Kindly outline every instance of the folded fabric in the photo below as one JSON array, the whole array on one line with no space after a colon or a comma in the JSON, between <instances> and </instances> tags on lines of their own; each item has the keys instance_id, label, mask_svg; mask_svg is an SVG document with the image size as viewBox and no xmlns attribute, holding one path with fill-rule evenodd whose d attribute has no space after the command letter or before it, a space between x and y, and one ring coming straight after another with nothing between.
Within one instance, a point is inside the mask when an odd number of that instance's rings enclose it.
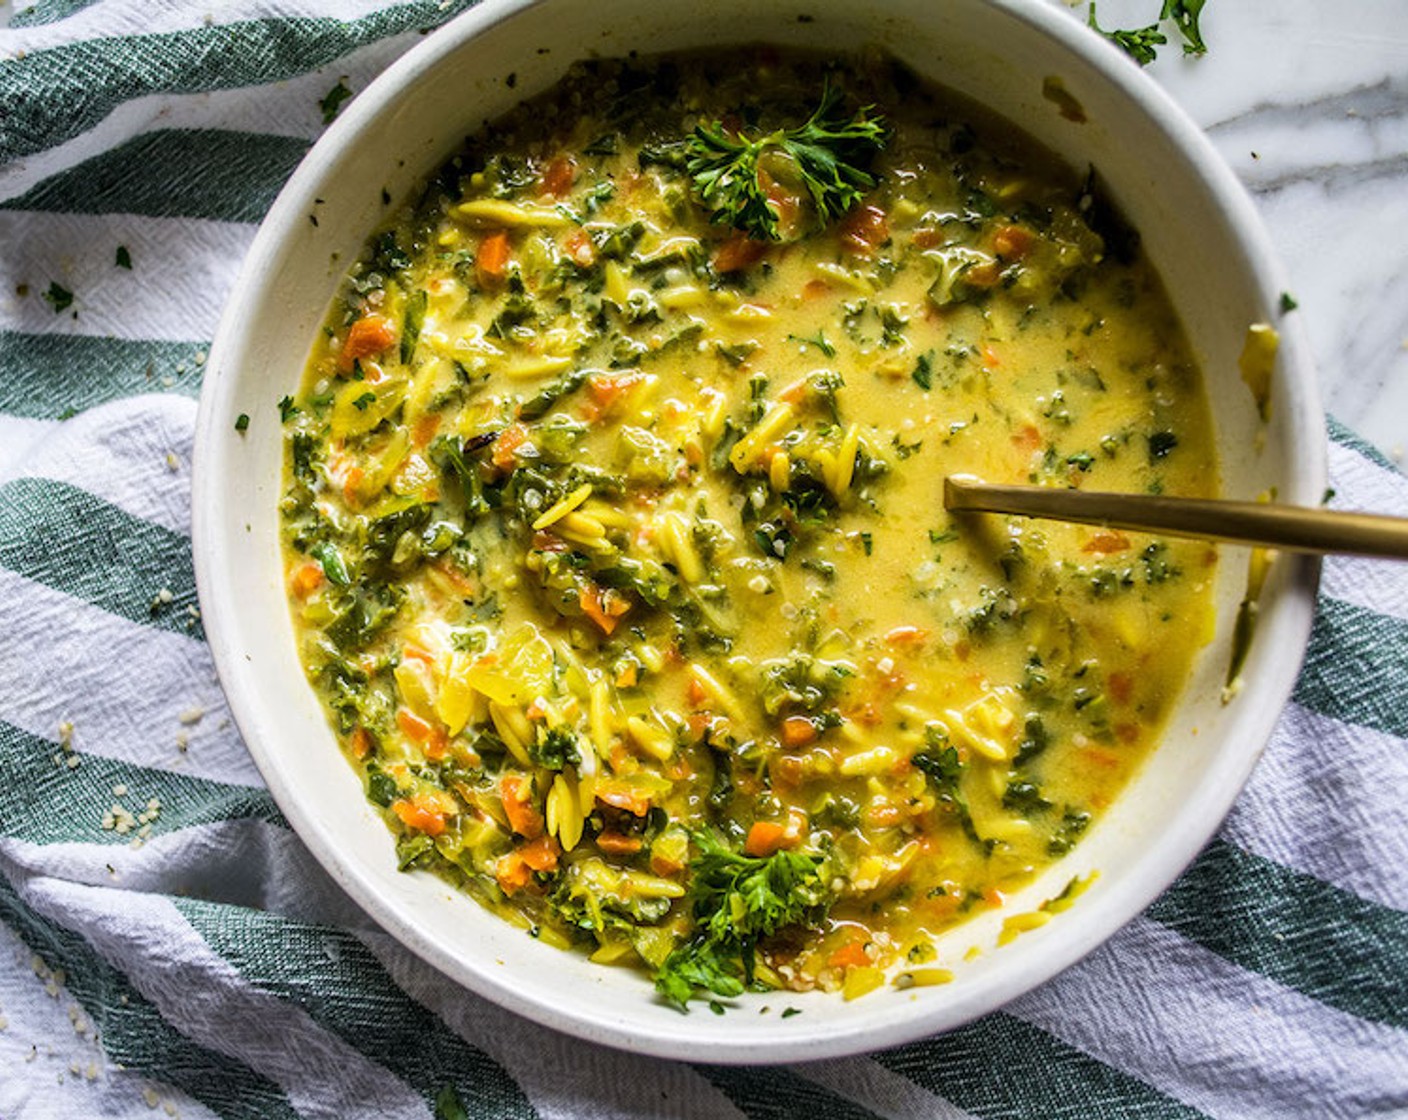
<instances>
[{"instance_id":1,"label":"folded fabric","mask_svg":"<svg viewBox=\"0 0 1408 1120\"><path fill-rule=\"evenodd\" d=\"M461 3L216 2L198 7L151 0L40 0L0 36L26 53L0 63L0 606L0 1115L9 1120L70 1116L395 1117L1351 1117L1408 1113L1408 566L1338 558L1327 561L1307 665L1263 759L1218 837L1159 901L1085 961L998 1012L947 1035L855 1059L781 1068L735 1069L653 1060L607 1050L540 1028L456 987L380 931L330 882L285 823L237 735L214 675L196 603L189 541L191 436L207 340L255 224L346 89L353 92ZM1350 432L1330 426L1331 506L1408 514L1408 479Z\"/></svg>"}]
</instances>

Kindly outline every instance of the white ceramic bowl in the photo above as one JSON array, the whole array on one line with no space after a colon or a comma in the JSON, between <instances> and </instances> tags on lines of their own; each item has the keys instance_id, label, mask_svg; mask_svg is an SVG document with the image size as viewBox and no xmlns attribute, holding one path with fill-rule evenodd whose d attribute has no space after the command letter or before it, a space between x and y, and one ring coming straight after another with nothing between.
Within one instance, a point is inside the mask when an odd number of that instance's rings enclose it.
<instances>
[{"instance_id":1,"label":"white ceramic bowl","mask_svg":"<svg viewBox=\"0 0 1408 1120\"><path fill-rule=\"evenodd\" d=\"M992 945L1000 918L1057 894L1073 873L1099 868L1097 884L1059 919L965 965L947 987L878 992L852 1003L821 994L787 998L804 1016L680 1014L657 1001L642 974L599 967L534 941L427 873L398 874L389 831L367 804L298 665L281 574L278 523L282 437L276 401L294 389L339 279L383 214L382 190L400 200L482 123L555 82L572 60L750 40L838 50L879 43L928 77L988 104L1079 167L1095 166L1137 229L1165 281L1206 373L1227 496L1251 497L1273 486L1283 501L1315 505L1322 493L1324 429L1307 347L1293 321L1283 327L1271 421L1259 445L1255 409L1236 367L1248 324L1276 320L1281 277L1252 203L1202 134L1137 67L1070 17L1039 0L904 0L859 5L852 0L595 0L487 0L419 45L359 96L310 153L270 212L249 253L210 354L198 425L194 497L194 548L203 617L219 673L245 741L289 821L337 882L391 933L454 980L512 1010L582 1038L653 1055L739 1063L796 1061L866 1051L952 1028L1008 1001L1080 959L1150 903L1208 841L1248 776L1294 683L1308 635L1318 568L1310 560L1282 560L1269 581L1241 695L1227 707L1218 700L1247 554L1227 548L1218 571L1218 636L1201 658L1162 747L1076 851L1003 908L962 927L939 943L943 963L955 962L970 944ZM1064 119L1042 92L1046 77L1057 75L1086 111L1085 124ZM241 411L253 418L246 434L233 430Z\"/></svg>"}]
</instances>

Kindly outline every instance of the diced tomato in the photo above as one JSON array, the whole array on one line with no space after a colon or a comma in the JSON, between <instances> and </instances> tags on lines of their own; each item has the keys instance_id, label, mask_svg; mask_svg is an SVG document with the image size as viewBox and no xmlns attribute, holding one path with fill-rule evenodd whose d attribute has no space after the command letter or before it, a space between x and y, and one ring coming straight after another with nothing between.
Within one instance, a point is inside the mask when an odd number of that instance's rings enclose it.
<instances>
[{"instance_id":1,"label":"diced tomato","mask_svg":"<svg viewBox=\"0 0 1408 1120\"><path fill-rule=\"evenodd\" d=\"M571 260L581 268L589 268L596 260L596 249L590 234L586 229L578 228L567 235L563 243L563 248Z\"/></svg>"},{"instance_id":2,"label":"diced tomato","mask_svg":"<svg viewBox=\"0 0 1408 1120\"><path fill-rule=\"evenodd\" d=\"M1039 429L1034 424L1026 424L1017 430L1011 437L1012 442L1016 447L1029 453L1038 450L1041 445L1041 435Z\"/></svg>"},{"instance_id":3,"label":"diced tomato","mask_svg":"<svg viewBox=\"0 0 1408 1120\"><path fill-rule=\"evenodd\" d=\"M540 192L560 199L569 192L575 180L576 164L572 158L564 155L556 158L549 163L543 171L540 180Z\"/></svg>"},{"instance_id":4,"label":"diced tomato","mask_svg":"<svg viewBox=\"0 0 1408 1120\"><path fill-rule=\"evenodd\" d=\"M1134 685L1134 679L1132 675L1124 672L1116 671L1108 675L1107 682L1111 697L1119 704L1127 704L1132 696Z\"/></svg>"},{"instance_id":5,"label":"diced tomato","mask_svg":"<svg viewBox=\"0 0 1408 1120\"><path fill-rule=\"evenodd\" d=\"M870 256L882 244L889 239L890 234L887 217L883 210L873 205L864 205L855 210L841 223L840 234L843 247L859 255Z\"/></svg>"},{"instance_id":6,"label":"diced tomato","mask_svg":"<svg viewBox=\"0 0 1408 1120\"><path fill-rule=\"evenodd\" d=\"M516 450L528 440L528 430L521 424L515 423L504 429L495 440L492 446L490 458L494 466L502 470L509 470L516 466L517 462Z\"/></svg>"},{"instance_id":7,"label":"diced tomato","mask_svg":"<svg viewBox=\"0 0 1408 1120\"><path fill-rule=\"evenodd\" d=\"M1035 234L1025 227L1013 224L1000 227L993 236L993 248L997 255L1006 260L1020 260L1026 256L1035 240Z\"/></svg>"},{"instance_id":8,"label":"diced tomato","mask_svg":"<svg viewBox=\"0 0 1408 1120\"><path fill-rule=\"evenodd\" d=\"M861 940L855 939L831 953L827 960L827 964L833 968L863 967L870 964L870 959L865 951L865 943Z\"/></svg>"},{"instance_id":9,"label":"diced tomato","mask_svg":"<svg viewBox=\"0 0 1408 1120\"><path fill-rule=\"evenodd\" d=\"M753 240L740 233L724 243L716 252L713 261L713 269L719 273L739 271L758 262L770 246L765 242Z\"/></svg>"},{"instance_id":10,"label":"diced tomato","mask_svg":"<svg viewBox=\"0 0 1408 1120\"><path fill-rule=\"evenodd\" d=\"M1104 555L1125 551L1130 548L1131 542L1124 534L1110 530L1102 530L1093 534L1090 538L1082 547L1082 551Z\"/></svg>"},{"instance_id":11,"label":"diced tomato","mask_svg":"<svg viewBox=\"0 0 1408 1120\"><path fill-rule=\"evenodd\" d=\"M629 610L629 602L609 589L604 591L592 582L584 585L579 593L579 603L584 613L607 635L613 633L620 621L621 616Z\"/></svg>"},{"instance_id":12,"label":"diced tomato","mask_svg":"<svg viewBox=\"0 0 1408 1120\"><path fill-rule=\"evenodd\" d=\"M357 360L384 352L398 340L395 326L388 318L378 315L367 315L353 323L348 332L338 362L339 370L350 372Z\"/></svg>"}]
</instances>

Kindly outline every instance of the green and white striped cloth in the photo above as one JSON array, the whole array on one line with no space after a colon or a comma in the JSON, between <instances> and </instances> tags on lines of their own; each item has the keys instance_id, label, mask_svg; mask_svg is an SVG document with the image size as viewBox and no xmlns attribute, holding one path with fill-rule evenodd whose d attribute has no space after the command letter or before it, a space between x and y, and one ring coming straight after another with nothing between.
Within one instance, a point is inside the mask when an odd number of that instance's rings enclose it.
<instances>
[{"instance_id":1,"label":"green and white striped cloth","mask_svg":"<svg viewBox=\"0 0 1408 1120\"><path fill-rule=\"evenodd\" d=\"M191 439L206 344L255 225L324 122L320 103L339 82L354 91L467 1L303 0L37 0L0 31L0 1116L7 1120L88 1116L357 1117L560 1117L1351 1117L1408 1114L1408 569L1353 560L1329 561L1307 666L1264 760L1219 836L1166 895L1089 959L1001 1011L941 1038L825 1065L739 1070L635 1058L555 1035L457 989L373 927L316 866L274 806L230 721L198 620L188 536ZM1408 480L1347 431L1329 431L1335 505L1408 513Z\"/></svg>"}]
</instances>

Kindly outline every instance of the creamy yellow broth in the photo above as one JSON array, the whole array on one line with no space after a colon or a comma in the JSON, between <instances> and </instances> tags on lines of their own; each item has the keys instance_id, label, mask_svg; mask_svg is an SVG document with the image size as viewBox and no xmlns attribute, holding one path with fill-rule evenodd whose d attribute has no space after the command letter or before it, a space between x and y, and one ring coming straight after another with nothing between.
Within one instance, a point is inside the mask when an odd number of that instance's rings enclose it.
<instances>
[{"instance_id":1,"label":"creamy yellow broth","mask_svg":"<svg viewBox=\"0 0 1408 1120\"><path fill-rule=\"evenodd\" d=\"M434 869L537 937L651 971L665 999L735 995L746 985L868 991L896 961L930 962L933 936L1002 899L1074 845L1148 755L1208 633L1214 554L1207 546L1078 526L945 514L941 480L952 471L1042 485L1205 495L1217 490L1208 408L1187 342L1135 239L1095 192L1011 127L875 58L841 65L759 51L580 66L560 87L471 141L374 239L349 276L286 414L289 445L283 513L290 600L304 664L352 761L394 833L402 866ZM777 240L715 223L688 161L691 130L718 121L724 136L759 137L806 122L830 88L842 113L884 128L884 145L863 167L876 184L838 218L824 221L788 148L760 159Z\"/></svg>"}]
</instances>

